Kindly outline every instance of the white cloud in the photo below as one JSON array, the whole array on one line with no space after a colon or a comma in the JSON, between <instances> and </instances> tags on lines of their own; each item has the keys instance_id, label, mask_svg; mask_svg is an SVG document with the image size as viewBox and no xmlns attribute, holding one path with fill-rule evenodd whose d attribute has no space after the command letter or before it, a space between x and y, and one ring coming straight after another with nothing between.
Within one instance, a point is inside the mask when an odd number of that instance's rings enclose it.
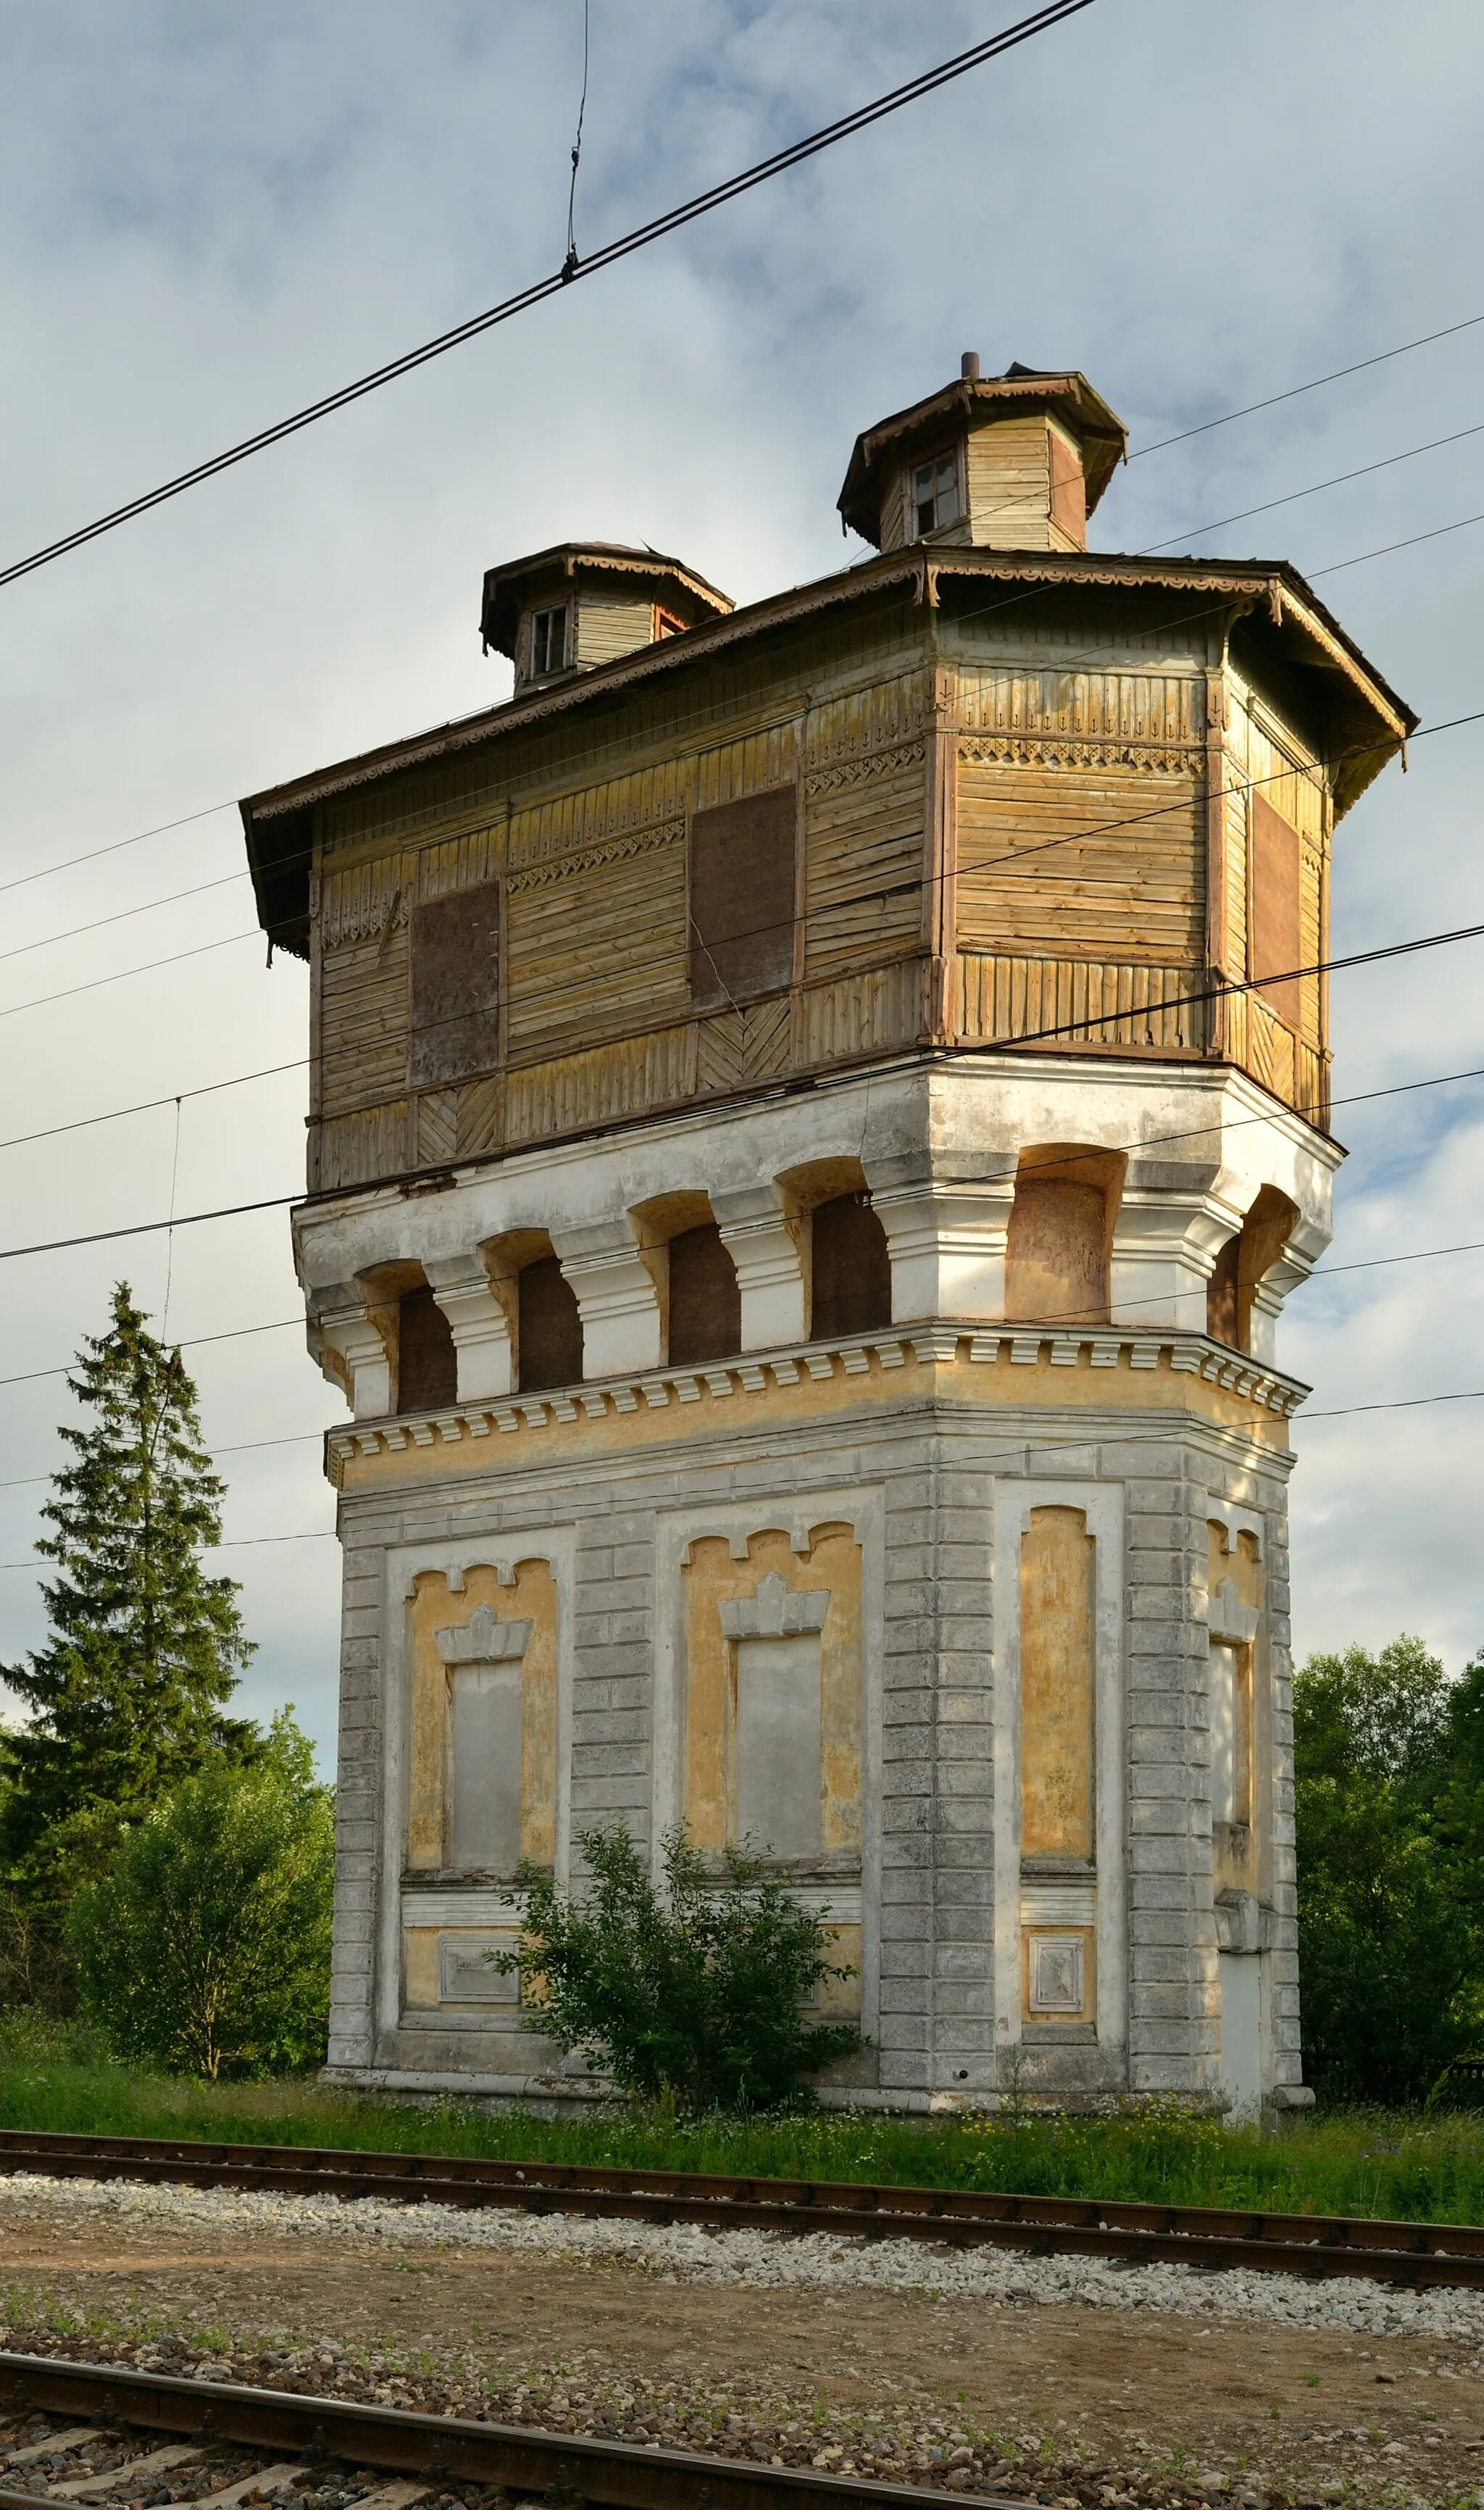
<instances>
[{"instance_id":1,"label":"white cloud","mask_svg":"<svg viewBox=\"0 0 1484 2510\"><path fill-rule=\"evenodd\" d=\"M250 790L329 757L485 703L505 684L476 635L482 567L568 533L650 539L746 598L840 563L834 498L855 432L955 371L958 352L1083 365L1145 441L1475 312L1481 64L1459 0L1411 11L1404 36L1334 0L1216 12L1108 1L786 179L0 596L0 732L7 790L0 880ZM405 12L383 0L46 6L15 0L0 30L0 207L8 238L0 559L17 556L559 262L578 64L579 0ZM994 18L954 0L925 17L870 0L597 0L578 239L590 246L987 31ZM1296 1621L1305 1646L1424 1628L1458 1661L1478 1640L1467 1494L1482 1423L1467 1405L1298 1429ZM304 973L249 941L1 1021L8 1134L292 1059L305 1043ZM1480 414L1484 327L1129 467L1095 520L1100 545L1137 547L1468 424ZM1473 731L1422 742L1342 829L1334 905L1338 948L1473 919ZM1314 1408L1484 1382L1470 1331L1477 1266L1470 1257L1353 1276L1294 1303L1285 1355L1315 1381ZM1346 1110L1338 1258L1477 1236L1478 1084ZM1433 720L1479 704L1478 529L1319 583L1392 683ZM330 1521L312 1435L338 1411L289 1329L196 1353L212 1443L304 1432L307 1443L229 1459L234 1536ZM1484 1061L1476 945L1335 980L1337 1094ZM4 1156L8 1243L159 1215L168 1194L173 1117L169 1109ZM1478 438L1235 526L1217 544L1317 567L1482 508ZM260 1649L251 1704L292 1694L324 1743L333 1733L336 1546L307 1542L233 1554ZM240 832L231 811L7 897L5 948L241 868ZM300 1174L302 1088L292 1074L184 1109L179 1207L291 1192ZM157 1301L166 1253L158 1236L6 1267L0 1377L61 1360L101 1317L115 1273ZM189 1337L295 1313L285 1223L271 1214L177 1236L171 1325ZM247 882L0 965L0 1008L250 927ZM51 1463L58 1384L10 1388L7 1479ZM0 1654L41 1634L32 1579L0 1576ZM0 1491L0 1559L24 1551L37 1492Z\"/></svg>"}]
</instances>

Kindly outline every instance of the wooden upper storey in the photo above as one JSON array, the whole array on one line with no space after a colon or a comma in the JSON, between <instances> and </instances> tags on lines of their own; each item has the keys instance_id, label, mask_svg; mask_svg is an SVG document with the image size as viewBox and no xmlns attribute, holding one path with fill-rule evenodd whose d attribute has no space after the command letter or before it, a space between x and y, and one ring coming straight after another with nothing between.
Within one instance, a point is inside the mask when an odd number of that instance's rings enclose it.
<instances>
[{"instance_id":1,"label":"wooden upper storey","mask_svg":"<svg viewBox=\"0 0 1484 2510\"><path fill-rule=\"evenodd\" d=\"M456 725L255 797L243 807L262 920L276 945L308 957L313 978L310 1192L422 1174L704 1100L902 1054L1035 1045L1038 1052L1233 1061L1322 1129L1328 1104L1325 987L1313 965L1325 956L1331 828L1416 722L1288 568L919 546L691 630Z\"/></svg>"}]
</instances>

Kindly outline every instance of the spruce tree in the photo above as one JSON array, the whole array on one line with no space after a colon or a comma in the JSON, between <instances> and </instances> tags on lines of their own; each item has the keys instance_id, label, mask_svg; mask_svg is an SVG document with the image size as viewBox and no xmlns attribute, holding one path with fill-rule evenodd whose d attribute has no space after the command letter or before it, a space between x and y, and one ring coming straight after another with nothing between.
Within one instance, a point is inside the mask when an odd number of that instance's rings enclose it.
<instances>
[{"instance_id":1,"label":"spruce tree","mask_svg":"<svg viewBox=\"0 0 1484 2510\"><path fill-rule=\"evenodd\" d=\"M252 1649L243 1631L234 1580L206 1575L204 1555L219 1541L223 1487L201 1441L196 1391L178 1352L152 1336L125 1282L113 1294L110 1330L88 1340L67 1385L94 1418L59 1430L71 1453L42 1512L53 1530L36 1546L59 1571L44 1590L51 1627L48 1643L24 1667L4 1668L4 1678L31 1710L31 1720L7 1735L10 1782L0 1802L0 1861L13 1876L67 1897L69 1863L90 1863L85 1844L92 1830L104 1850L121 1823L146 1811L167 1789L218 1755L250 1756L256 1729L222 1713Z\"/></svg>"}]
</instances>

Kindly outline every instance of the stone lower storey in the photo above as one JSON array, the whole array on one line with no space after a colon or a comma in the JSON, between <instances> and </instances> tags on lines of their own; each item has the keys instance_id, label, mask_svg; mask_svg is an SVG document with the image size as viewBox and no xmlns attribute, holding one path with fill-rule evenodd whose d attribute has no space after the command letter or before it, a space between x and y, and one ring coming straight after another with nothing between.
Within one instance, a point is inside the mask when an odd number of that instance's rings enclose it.
<instances>
[{"instance_id":1,"label":"stone lower storey","mask_svg":"<svg viewBox=\"0 0 1484 2510\"><path fill-rule=\"evenodd\" d=\"M345 1582L337 1909L329 2078L390 2089L580 2103L598 2088L587 2066L524 2027L515 1980L489 1960L518 1943L520 1861L581 1881L583 1831L621 1821L650 1849L678 1822L709 1857L749 1841L821 1918L848 1977L821 1988L821 2015L857 2021L865 2045L820 2087L827 2100L911 2109L1172 2095L1248 2110L1300 2095L1287 1642L1286 1470L1261 1407L1196 1417L1167 1365L1162 1409L1140 1380L1138 1411L1085 1384L1059 1403L1044 1362L1033 1402L877 1376L856 1401L742 1419L695 1404L633 1438L511 1439L442 1460L437 1442L362 1448L341 1490Z\"/></svg>"}]
</instances>

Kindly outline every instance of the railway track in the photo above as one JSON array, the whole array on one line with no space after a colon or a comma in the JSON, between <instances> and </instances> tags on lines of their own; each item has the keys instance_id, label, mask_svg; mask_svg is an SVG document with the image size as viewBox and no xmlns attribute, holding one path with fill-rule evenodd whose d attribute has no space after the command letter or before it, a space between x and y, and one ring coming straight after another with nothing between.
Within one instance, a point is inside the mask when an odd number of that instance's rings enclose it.
<instances>
[{"instance_id":1,"label":"railway track","mask_svg":"<svg viewBox=\"0 0 1484 2510\"><path fill-rule=\"evenodd\" d=\"M998 2246L1035 2255L1083 2255L1123 2263L1172 2263L1207 2270L1238 2267L1318 2277L1356 2277L1410 2286L1484 2287L1484 2228L1464 2225L1038 2197L938 2188L743 2178L460 2157L0 2130L0 2172L135 2181L483 2208L719 2227Z\"/></svg>"},{"instance_id":2,"label":"railway track","mask_svg":"<svg viewBox=\"0 0 1484 2510\"><path fill-rule=\"evenodd\" d=\"M512 2492L611 2510L844 2510L864 2500L885 2510L944 2509L945 2491L624 2443L126 2369L0 2351L0 2409L16 2431L10 2447L0 2446L0 2510L121 2510L121 2505L198 2502L224 2510L412 2510L456 2501L457 2510L495 2510ZM975 2492L985 2510L1032 2510L1025 2500Z\"/></svg>"}]
</instances>

